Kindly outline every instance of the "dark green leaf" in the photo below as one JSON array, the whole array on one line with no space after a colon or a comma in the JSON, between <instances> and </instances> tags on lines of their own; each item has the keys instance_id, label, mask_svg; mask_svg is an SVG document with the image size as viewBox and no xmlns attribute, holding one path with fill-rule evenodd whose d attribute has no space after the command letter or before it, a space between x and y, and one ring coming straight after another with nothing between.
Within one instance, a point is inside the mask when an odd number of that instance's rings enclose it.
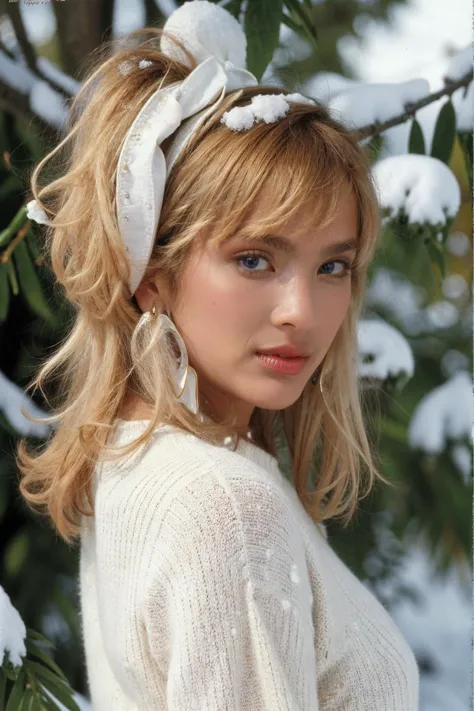
<instances>
[{"instance_id":1,"label":"dark green leaf","mask_svg":"<svg viewBox=\"0 0 474 711\"><path fill-rule=\"evenodd\" d=\"M54 649L56 648L54 644L48 639L43 635L36 630L32 629L34 628L27 627L27 636L40 641L46 646L51 648Z\"/></svg>"},{"instance_id":2,"label":"dark green leaf","mask_svg":"<svg viewBox=\"0 0 474 711\"><path fill-rule=\"evenodd\" d=\"M56 320L54 315L50 309L43 293L39 278L26 246L21 240L15 248L14 253L15 263L18 271L19 279L23 294L33 312L37 314L50 324L54 324Z\"/></svg>"},{"instance_id":3,"label":"dark green leaf","mask_svg":"<svg viewBox=\"0 0 474 711\"><path fill-rule=\"evenodd\" d=\"M410 133L409 142L409 153L414 154L418 154L425 155L426 152L423 132L419 123L415 118L413 120Z\"/></svg>"},{"instance_id":4,"label":"dark green leaf","mask_svg":"<svg viewBox=\"0 0 474 711\"><path fill-rule=\"evenodd\" d=\"M24 695L25 689L25 671L22 669L19 674L17 679L9 695L8 702L6 707L6 711L18 711L19 706L22 699Z\"/></svg>"},{"instance_id":5,"label":"dark green leaf","mask_svg":"<svg viewBox=\"0 0 474 711\"><path fill-rule=\"evenodd\" d=\"M239 20L239 17L241 12L242 2L244 0L232 0L224 7L228 12L233 15L235 19ZM218 0L211 0L214 2L218 2Z\"/></svg>"},{"instance_id":6,"label":"dark green leaf","mask_svg":"<svg viewBox=\"0 0 474 711\"><path fill-rule=\"evenodd\" d=\"M23 187L21 180L17 176L12 174L5 179L0 185L0 200L3 200L11 195L12 195L21 191Z\"/></svg>"},{"instance_id":7,"label":"dark green leaf","mask_svg":"<svg viewBox=\"0 0 474 711\"><path fill-rule=\"evenodd\" d=\"M72 711L80 711L76 703L72 698L73 690L68 683L66 684L51 671L47 668L33 661L28 661L28 666L35 674L39 682L46 688L62 703L69 709Z\"/></svg>"},{"instance_id":8,"label":"dark green leaf","mask_svg":"<svg viewBox=\"0 0 474 711\"><path fill-rule=\"evenodd\" d=\"M294 21L298 18L302 29L313 46L317 47L317 39L318 39L316 27L312 24L312 12L305 11L299 1L300 0L283 0L286 6L292 15Z\"/></svg>"},{"instance_id":9,"label":"dark green leaf","mask_svg":"<svg viewBox=\"0 0 474 711\"><path fill-rule=\"evenodd\" d=\"M470 192L472 195L473 183L473 132L458 132L458 136L461 147L463 153L465 166L470 188Z\"/></svg>"},{"instance_id":10,"label":"dark green leaf","mask_svg":"<svg viewBox=\"0 0 474 711\"><path fill-rule=\"evenodd\" d=\"M10 297L10 292L8 280L8 267L6 263L0 263L0 323L5 321L8 313Z\"/></svg>"},{"instance_id":11,"label":"dark green leaf","mask_svg":"<svg viewBox=\"0 0 474 711\"><path fill-rule=\"evenodd\" d=\"M62 670L44 651L40 649L34 641L27 639L26 644L27 651L29 655L35 656L42 660L45 665L46 665L60 677L67 682L67 678Z\"/></svg>"},{"instance_id":12,"label":"dark green leaf","mask_svg":"<svg viewBox=\"0 0 474 711\"><path fill-rule=\"evenodd\" d=\"M5 674L0 670L0 711L4 711L5 705L5 695L7 682L7 678Z\"/></svg>"},{"instance_id":13,"label":"dark green leaf","mask_svg":"<svg viewBox=\"0 0 474 711\"><path fill-rule=\"evenodd\" d=\"M25 690L23 698L17 711L32 711L35 709L35 700L36 696L30 688L29 688ZM38 708L37 704L36 708Z\"/></svg>"},{"instance_id":14,"label":"dark green leaf","mask_svg":"<svg viewBox=\"0 0 474 711\"><path fill-rule=\"evenodd\" d=\"M34 260L37 260L41 255L41 251L37 241L36 236L32 228L30 228L27 233L25 237L28 248Z\"/></svg>"},{"instance_id":15,"label":"dark green leaf","mask_svg":"<svg viewBox=\"0 0 474 711\"><path fill-rule=\"evenodd\" d=\"M442 107L439 113L435 127L432 145L431 156L440 160L447 164L449 163L453 147L456 125L455 111L451 100L448 100Z\"/></svg>"},{"instance_id":16,"label":"dark green leaf","mask_svg":"<svg viewBox=\"0 0 474 711\"><path fill-rule=\"evenodd\" d=\"M446 274L445 266L444 255L440 249L436 242L430 241L425 244L428 251L430 257L432 261L439 267L441 274L442 278L445 278Z\"/></svg>"},{"instance_id":17,"label":"dark green leaf","mask_svg":"<svg viewBox=\"0 0 474 711\"><path fill-rule=\"evenodd\" d=\"M8 276L12 292L16 297L19 293L19 286L15 269L13 263L12 259L9 259L7 263L7 268Z\"/></svg>"},{"instance_id":18,"label":"dark green leaf","mask_svg":"<svg viewBox=\"0 0 474 711\"><path fill-rule=\"evenodd\" d=\"M245 15L245 30L247 41L247 68L260 81L265 70L272 59L275 50L279 44L279 37L283 3L283 0L248 0Z\"/></svg>"}]
</instances>

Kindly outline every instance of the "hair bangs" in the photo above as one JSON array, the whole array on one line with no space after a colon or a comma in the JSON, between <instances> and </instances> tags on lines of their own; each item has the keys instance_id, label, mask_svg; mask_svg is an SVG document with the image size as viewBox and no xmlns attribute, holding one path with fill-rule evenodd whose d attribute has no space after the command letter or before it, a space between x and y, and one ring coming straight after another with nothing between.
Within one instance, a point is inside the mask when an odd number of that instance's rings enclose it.
<instances>
[{"instance_id":1,"label":"hair bangs","mask_svg":"<svg viewBox=\"0 0 474 711\"><path fill-rule=\"evenodd\" d=\"M215 199L221 208L215 220L211 241L214 246L220 245L237 232L245 240L259 235L280 230L294 216L304 208L309 218L301 227L302 231L326 227L335 219L340 203L351 191L355 194L351 178L338 151L328 146L318 130L314 128L315 118L310 115L308 121L296 123L285 121L272 125L257 126L245 137L237 136L238 148L232 143L232 156L239 156L239 160L226 161L228 171L221 173L215 196L208 196L211 200ZM258 198L262 198L258 217L252 216ZM307 118L308 109L299 118Z\"/></svg>"}]
</instances>

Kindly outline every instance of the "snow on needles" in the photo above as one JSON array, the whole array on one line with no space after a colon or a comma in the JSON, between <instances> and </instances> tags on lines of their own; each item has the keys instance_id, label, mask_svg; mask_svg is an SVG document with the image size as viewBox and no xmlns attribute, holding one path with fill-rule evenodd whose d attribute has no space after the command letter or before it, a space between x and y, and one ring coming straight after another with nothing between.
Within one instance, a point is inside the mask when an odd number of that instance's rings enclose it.
<instances>
[{"instance_id":1,"label":"snow on needles","mask_svg":"<svg viewBox=\"0 0 474 711\"><path fill-rule=\"evenodd\" d=\"M455 176L448 166L438 159L428 156L416 154L388 156L374 163L371 170L377 186L382 207L391 209L392 215L383 219L386 222L396 216L403 207L410 223L424 223L445 225L448 217L453 218L459 210L461 202L461 191Z\"/></svg>"},{"instance_id":2,"label":"snow on needles","mask_svg":"<svg viewBox=\"0 0 474 711\"><path fill-rule=\"evenodd\" d=\"M424 396L418 405L413 415L409 426L408 435L409 444L413 448L418 448L432 454L439 454L445 449L448 438L457 439L471 436L472 418L471 404L472 382L467 371L459 371L445 383Z\"/></svg>"},{"instance_id":3,"label":"snow on needles","mask_svg":"<svg viewBox=\"0 0 474 711\"><path fill-rule=\"evenodd\" d=\"M27 631L24 623L16 608L12 605L9 597L1 585L0 588L0 664L3 663L5 652L13 666L17 667L23 664L22 657L26 657L27 651L24 641L27 635Z\"/></svg>"},{"instance_id":4,"label":"snow on needles","mask_svg":"<svg viewBox=\"0 0 474 711\"><path fill-rule=\"evenodd\" d=\"M358 345L359 359L358 376L385 380L390 376L397 376L402 373L412 378L414 371L414 359L412 350L406 338L395 328L382 320L361 320L358 325ZM371 362L363 362L366 357L372 357Z\"/></svg>"}]
</instances>

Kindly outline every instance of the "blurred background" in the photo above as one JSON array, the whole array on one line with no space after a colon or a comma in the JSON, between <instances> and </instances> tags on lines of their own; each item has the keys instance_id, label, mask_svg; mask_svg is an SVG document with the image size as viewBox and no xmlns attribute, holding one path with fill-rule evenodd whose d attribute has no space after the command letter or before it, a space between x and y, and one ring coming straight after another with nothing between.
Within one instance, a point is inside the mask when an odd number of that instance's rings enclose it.
<instances>
[{"instance_id":1,"label":"blurred background","mask_svg":"<svg viewBox=\"0 0 474 711\"><path fill-rule=\"evenodd\" d=\"M414 651L420 670L420 711L468 711L472 697L472 131L474 100L472 74L472 8L469 0L275 0L271 8L262 0L216 2L230 11L243 25L248 39L247 66L261 81L299 90L326 103L359 132L371 152L384 216L383 245L371 269L364 317L359 334L360 376L378 417L377 434L382 473L396 485L394 490L379 486L360 505L360 512L349 530L328 522L328 539L339 555L390 611ZM30 198L28 182L32 167L61 136L69 103L82 81L90 53L105 39L116 38L146 25L162 26L171 12L183 3L170 0L0 1L0 584L26 626L38 631L56 645L51 654L64 672L82 709L89 709L78 607L78 548L68 548L46 522L28 512L19 495L13 454L19 434L41 441L47 431L22 417L20 406L37 416L49 410L40 393L29 396L24 391L39 363L69 329L71 315L42 259L42 228L26 219L24 205ZM432 97L414 113L405 109L413 90L419 99ZM0 660L6 648L0 633Z\"/></svg>"}]
</instances>

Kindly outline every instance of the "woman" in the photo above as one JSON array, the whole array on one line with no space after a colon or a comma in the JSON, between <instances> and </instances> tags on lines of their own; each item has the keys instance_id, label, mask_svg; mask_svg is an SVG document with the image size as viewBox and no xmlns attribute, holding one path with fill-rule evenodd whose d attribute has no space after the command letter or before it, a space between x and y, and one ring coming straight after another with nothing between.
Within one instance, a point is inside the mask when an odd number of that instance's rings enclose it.
<instances>
[{"instance_id":1,"label":"woman","mask_svg":"<svg viewBox=\"0 0 474 711\"><path fill-rule=\"evenodd\" d=\"M121 49L97 67L75 100L69 136L48 159L67 153L66 169L50 185L37 189L38 165L33 181L36 209L44 209L52 269L77 313L70 335L33 381L38 384L61 371L64 397L50 421L58 423L53 436L40 453L19 446L20 491L31 507L45 508L61 536L69 542L81 534L81 613L89 688L95 709L246 711L415 711L418 706L418 668L410 648L384 608L341 561L327 542L323 521L336 516L349 523L357 509L364 466L367 472L367 494L378 477L362 416L356 369L357 331L368 268L380 238L379 210L366 159L355 138L323 108L300 94L261 85L245 68L245 37L238 23L223 9L203 0L187 3L172 14L162 32L149 30L136 46ZM289 457L292 483L282 474L277 456ZM288 451L276 452L276 435Z\"/></svg>"}]
</instances>

